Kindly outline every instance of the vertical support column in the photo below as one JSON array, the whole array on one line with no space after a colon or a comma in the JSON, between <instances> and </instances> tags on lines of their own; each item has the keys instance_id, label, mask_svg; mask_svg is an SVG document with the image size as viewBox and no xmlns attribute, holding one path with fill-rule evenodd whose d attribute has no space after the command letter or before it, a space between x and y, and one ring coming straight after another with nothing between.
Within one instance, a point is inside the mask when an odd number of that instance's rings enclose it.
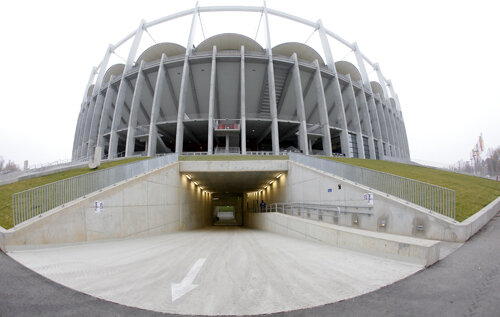
<instances>
[{"instance_id":1,"label":"vertical support column","mask_svg":"<svg viewBox=\"0 0 500 317\"><path fill-rule=\"evenodd\" d=\"M80 138L78 152L78 156L81 158L85 157L84 156L84 149L86 149L86 145L85 132L89 119L90 107L91 102L87 101L86 102L84 106L84 112L82 120L83 125L82 125L79 138Z\"/></svg>"},{"instance_id":2,"label":"vertical support column","mask_svg":"<svg viewBox=\"0 0 500 317\"><path fill-rule=\"evenodd\" d=\"M214 125L213 127L214 121L215 97L216 79L216 59L217 49L215 45L213 46L212 57L211 71L210 80L209 100L208 123L208 140L207 147L208 155L213 155L213 143Z\"/></svg>"},{"instance_id":3,"label":"vertical support column","mask_svg":"<svg viewBox=\"0 0 500 317\"><path fill-rule=\"evenodd\" d=\"M94 89L94 93L100 90L104 76L106 72L110 57L113 50L114 49L112 44L109 44L108 48L105 53L104 57L99 66L99 73L95 83Z\"/></svg>"},{"instance_id":4,"label":"vertical support column","mask_svg":"<svg viewBox=\"0 0 500 317\"><path fill-rule=\"evenodd\" d=\"M357 102L355 96L351 78L349 74L346 74L349 80L347 90L348 99L350 104L352 108L351 110L354 115L354 122L356 126L357 131L356 135L358 155L359 158L365 158L364 148L363 143L361 123L358 108Z\"/></svg>"},{"instance_id":5,"label":"vertical support column","mask_svg":"<svg viewBox=\"0 0 500 317\"><path fill-rule=\"evenodd\" d=\"M358 68L360 71L361 77L362 75L363 84L368 91L370 92L372 91L371 87L370 82L366 68L363 57L356 42L352 44L353 46L353 51L354 51L358 66Z\"/></svg>"},{"instance_id":6,"label":"vertical support column","mask_svg":"<svg viewBox=\"0 0 500 317\"><path fill-rule=\"evenodd\" d=\"M332 150L330 129L329 122L328 112L326 103L326 99L324 91L324 88L321 76L321 72L318 61L316 59L314 62L316 69L314 76L314 80L317 92L318 108L320 112L320 119L321 127L323 135L322 139L323 147L324 154L328 156L332 156Z\"/></svg>"},{"instance_id":7,"label":"vertical support column","mask_svg":"<svg viewBox=\"0 0 500 317\"><path fill-rule=\"evenodd\" d=\"M328 69L334 73L333 83L334 95L334 104L339 108L337 116L338 114L341 118L340 121L342 130L340 135L341 147L342 152L348 157L352 156L351 155L349 147L348 135L346 117L344 105L342 100L342 96L339 82L336 69L335 64L327 36L323 25L321 20L318 20L318 32L324 53L327 61L327 65ZM331 147L331 139L330 142L330 149Z\"/></svg>"},{"instance_id":8,"label":"vertical support column","mask_svg":"<svg viewBox=\"0 0 500 317\"><path fill-rule=\"evenodd\" d=\"M81 108L78 115L77 124L75 132L73 147L72 154L72 160L76 160L79 158L78 155L79 152L78 151L80 145L79 143L79 139L82 122L83 114L83 108Z\"/></svg>"},{"instance_id":9,"label":"vertical support column","mask_svg":"<svg viewBox=\"0 0 500 317\"><path fill-rule=\"evenodd\" d=\"M82 100L81 107L84 111L82 115L81 125L79 129L75 131L75 137L73 149L76 153L76 158L80 158L82 156L84 144L87 142L84 137L85 133L84 133L86 126L86 121L88 112L88 108L86 108L88 101L88 92L94 80L95 76L97 72L97 68L93 67L86 86ZM76 152L75 150L76 147Z\"/></svg>"},{"instance_id":10,"label":"vertical support column","mask_svg":"<svg viewBox=\"0 0 500 317\"><path fill-rule=\"evenodd\" d=\"M112 104L116 96L116 91L110 82L114 82L115 76L111 76L110 80L109 80L105 98L101 117L99 126L99 130L97 140L97 145L103 148L104 142L103 135L108 123ZM102 153L104 154L104 150Z\"/></svg>"},{"instance_id":11,"label":"vertical support column","mask_svg":"<svg viewBox=\"0 0 500 317\"><path fill-rule=\"evenodd\" d=\"M386 81L381 71L379 64L375 64L375 68L379 82L382 87L383 93L384 94L383 98L388 106L388 111L389 119L393 132L393 147L395 150L395 156L401 156L400 148L401 150L401 144L398 131L396 127L396 123L394 117L391 113L390 109L392 105L389 99L389 96L386 85Z\"/></svg>"},{"instance_id":12,"label":"vertical support column","mask_svg":"<svg viewBox=\"0 0 500 317\"><path fill-rule=\"evenodd\" d=\"M152 105L149 134L148 141L148 156L153 156L156 154L157 142L157 127L156 125L158 120L159 112L161 105L162 96L165 88L165 81L166 77L165 72L165 68L164 64L167 58L165 54L162 54L161 60L159 66L155 88Z\"/></svg>"},{"instance_id":13,"label":"vertical support column","mask_svg":"<svg viewBox=\"0 0 500 317\"><path fill-rule=\"evenodd\" d=\"M186 52L184 60L183 71L181 81L180 94L179 101L177 122L176 133L176 148L175 152L182 155L183 148L184 126L183 119L184 121L186 99L187 95L187 89L189 82L189 56L191 55L193 43L193 39L196 27L196 19L199 13L198 8L198 1L195 6L195 10L193 12L192 21L189 34L188 41L186 48Z\"/></svg>"},{"instance_id":14,"label":"vertical support column","mask_svg":"<svg viewBox=\"0 0 500 317\"><path fill-rule=\"evenodd\" d=\"M279 134L277 112L277 107L275 87L274 71L272 51L270 36L270 30L267 7L264 1L264 13L266 29L266 47L268 55L268 59L267 76L269 93L270 105L270 110L272 123L271 130L272 139L273 155L279 155Z\"/></svg>"},{"instance_id":15,"label":"vertical support column","mask_svg":"<svg viewBox=\"0 0 500 317\"><path fill-rule=\"evenodd\" d=\"M404 126L404 121L402 116L400 103L397 95L394 90L391 80L387 80L387 84L389 88L391 93L391 97L395 100L397 109L400 114L402 133L401 137L403 145L403 149L406 156L404 157L410 158L409 147L407 138L406 134L406 130Z\"/></svg>"},{"instance_id":16,"label":"vertical support column","mask_svg":"<svg viewBox=\"0 0 500 317\"><path fill-rule=\"evenodd\" d=\"M115 104L115 109L113 117L110 140L109 151L109 157L112 158L116 157L117 153L119 138L117 131L122 118L122 114L126 95L128 89L126 81L128 80L126 77L127 74L133 66L134 61L137 50L141 40L144 28L145 21L142 19L134 37L124 69L118 92L117 100Z\"/></svg>"},{"instance_id":17,"label":"vertical support column","mask_svg":"<svg viewBox=\"0 0 500 317\"><path fill-rule=\"evenodd\" d=\"M293 71L293 78L295 95L297 102L296 106L297 110L298 119L300 123L298 139L299 147L302 152L306 155L310 154L307 133L307 129L305 115L305 111L304 100L302 91L302 87L300 75L300 71L297 57L296 53L293 53L292 58L294 62Z\"/></svg>"},{"instance_id":18,"label":"vertical support column","mask_svg":"<svg viewBox=\"0 0 500 317\"><path fill-rule=\"evenodd\" d=\"M103 59L99 65L99 71L93 90L92 95L98 94L95 107L93 113L92 120L90 124L90 131L88 141L87 153L87 157L93 157L94 153L93 152L96 145L98 132L100 124L100 119L102 112L102 108L104 100L104 96L99 93L101 89L103 79L106 72L110 57L113 50L113 45L110 43L103 58Z\"/></svg>"},{"instance_id":19,"label":"vertical support column","mask_svg":"<svg viewBox=\"0 0 500 317\"><path fill-rule=\"evenodd\" d=\"M143 71L144 63L142 60L139 69L134 92L131 105L127 135L125 155L127 157L134 155L135 143L135 136L137 121L137 117L138 111L140 107L140 102L142 97L142 93L144 86L146 73L145 75Z\"/></svg>"},{"instance_id":20,"label":"vertical support column","mask_svg":"<svg viewBox=\"0 0 500 317\"><path fill-rule=\"evenodd\" d=\"M241 52L240 75L240 112L241 116L240 125L241 147L241 154L246 156L246 103L245 70L245 48L242 44L241 48Z\"/></svg>"},{"instance_id":21,"label":"vertical support column","mask_svg":"<svg viewBox=\"0 0 500 317\"><path fill-rule=\"evenodd\" d=\"M391 149L390 156L395 156L395 146L396 144L395 139L395 135L393 126L389 109L390 104L388 105L386 101L385 108L384 107L384 103L382 100L381 105L385 118L387 129L389 134L388 137L390 146L391 144Z\"/></svg>"},{"instance_id":22,"label":"vertical support column","mask_svg":"<svg viewBox=\"0 0 500 317\"><path fill-rule=\"evenodd\" d=\"M91 123L88 139L87 157L92 157L94 153L94 149L96 142L96 138L98 131L98 125L102 112L102 108L104 100L104 96L98 91L97 90L97 95Z\"/></svg>"},{"instance_id":23,"label":"vertical support column","mask_svg":"<svg viewBox=\"0 0 500 317\"><path fill-rule=\"evenodd\" d=\"M90 131L94 113L96 102L97 97L91 96L90 99L89 105L86 117L85 126L83 132L83 139L81 152L81 156L83 157L87 156L88 149L90 136Z\"/></svg>"},{"instance_id":24,"label":"vertical support column","mask_svg":"<svg viewBox=\"0 0 500 317\"><path fill-rule=\"evenodd\" d=\"M367 105L368 109L372 109L368 111L372 113L371 118L375 118L374 119L371 126L375 125L375 130L377 131L378 137L378 145L376 149L374 150L378 151L380 159L381 157L382 159L384 155L383 146L383 139L382 124L380 121L376 104L374 99L373 94L370 94L368 99L367 100ZM363 92L364 97L366 98L365 92Z\"/></svg>"},{"instance_id":25,"label":"vertical support column","mask_svg":"<svg viewBox=\"0 0 500 317\"><path fill-rule=\"evenodd\" d=\"M361 111L360 115L364 123L365 122L368 127L367 129L368 137L369 155L370 159L376 159L376 151L379 149L375 149L374 140L374 136L375 132L379 133L379 127L375 127L372 123L372 119L371 118L370 113L363 88L361 88L361 91L358 96L356 100L361 104ZM365 158L367 156L365 152ZM378 120L376 123L378 124Z\"/></svg>"}]
</instances>

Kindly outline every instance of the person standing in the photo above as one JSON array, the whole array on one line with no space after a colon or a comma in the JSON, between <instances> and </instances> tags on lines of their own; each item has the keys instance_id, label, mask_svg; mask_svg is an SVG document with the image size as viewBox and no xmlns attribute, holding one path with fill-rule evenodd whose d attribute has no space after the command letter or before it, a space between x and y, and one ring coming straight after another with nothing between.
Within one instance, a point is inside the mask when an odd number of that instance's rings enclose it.
<instances>
[{"instance_id":1,"label":"person standing","mask_svg":"<svg viewBox=\"0 0 500 317\"><path fill-rule=\"evenodd\" d=\"M266 203L262 200L260 205L261 211L261 212L265 212L266 207Z\"/></svg>"}]
</instances>

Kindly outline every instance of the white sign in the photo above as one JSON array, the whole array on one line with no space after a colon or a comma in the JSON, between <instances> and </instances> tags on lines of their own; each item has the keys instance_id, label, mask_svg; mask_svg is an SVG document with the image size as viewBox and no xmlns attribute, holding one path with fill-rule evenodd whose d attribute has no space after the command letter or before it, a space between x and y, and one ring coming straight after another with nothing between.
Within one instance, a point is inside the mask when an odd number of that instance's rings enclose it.
<instances>
[{"instance_id":1,"label":"white sign","mask_svg":"<svg viewBox=\"0 0 500 317\"><path fill-rule=\"evenodd\" d=\"M365 193L363 196L365 201L367 201L368 205L373 205L374 200L373 193Z\"/></svg>"},{"instance_id":2,"label":"white sign","mask_svg":"<svg viewBox=\"0 0 500 317\"><path fill-rule=\"evenodd\" d=\"M103 211L104 205L102 201L95 201L94 207L94 211L95 213L99 213Z\"/></svg>"}]
</instances>

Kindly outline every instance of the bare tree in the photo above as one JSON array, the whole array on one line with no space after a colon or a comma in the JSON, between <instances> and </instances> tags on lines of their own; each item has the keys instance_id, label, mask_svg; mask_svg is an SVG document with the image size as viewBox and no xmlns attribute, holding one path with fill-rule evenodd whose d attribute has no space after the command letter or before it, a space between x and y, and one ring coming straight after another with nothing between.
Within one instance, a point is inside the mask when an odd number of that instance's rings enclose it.
<instances>
[{"instance_id":1,"label":"bare tree","mask_svg":"<svg viewBox=\"0 0 500 317\"><path fill-rule=\"evenodd\" d=\"M8 173L11 172L16 171L20 171L20 167L13 161L9 160L6 164L3 158L4 157L0 157L0 172Z\"/></svg>"}]
</instances>

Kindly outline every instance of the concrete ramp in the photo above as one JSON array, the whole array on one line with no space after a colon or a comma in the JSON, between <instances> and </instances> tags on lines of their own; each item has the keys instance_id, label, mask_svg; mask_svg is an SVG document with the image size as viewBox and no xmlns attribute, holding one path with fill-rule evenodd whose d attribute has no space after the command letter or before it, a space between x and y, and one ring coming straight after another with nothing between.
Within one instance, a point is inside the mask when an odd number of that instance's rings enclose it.
<instances>
[{"instance_id":1,"label":"concrete ramp","mask_svg":"<svg viewBox=\"0 0 500 317\"><path fill-rule=\"evenodd\" d=\"M406 261L427 266L431 265L439 260L440 250L440 241L420 239L404 236L364 230L339 226L318 221L309 220L274 212L268 213L249 213L247 216L247 225L252 228L258 229L307 240L319 241L327 243L334 246L358 251L370 254Z\"/></svg>"}]
</instances>

